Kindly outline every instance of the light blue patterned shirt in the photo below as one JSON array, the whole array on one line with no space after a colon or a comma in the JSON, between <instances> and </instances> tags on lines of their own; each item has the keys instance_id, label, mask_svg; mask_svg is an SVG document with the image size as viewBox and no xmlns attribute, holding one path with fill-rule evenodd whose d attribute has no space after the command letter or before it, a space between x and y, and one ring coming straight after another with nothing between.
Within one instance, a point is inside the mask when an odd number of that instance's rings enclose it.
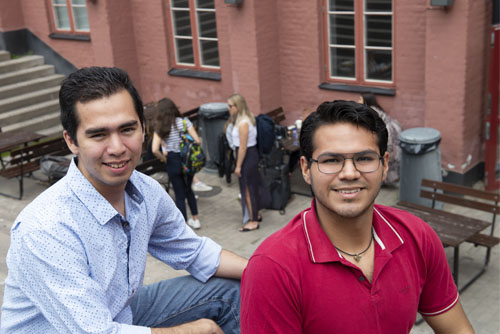
<instances>
[{"instance_id":1,"label":"light blue patterned shirt","mask_svg":"<svg viewBox=\"0 0 500 334\"><path fill-rule=\"evenodd\" d=\"M185 223L182 215L164 189L151 178L134 171L126 187L125 196L126 220L129 224L130 232L129 258L127 254L128 239L122 223L125 219L96 190L80 172L73 161L66 176L41 194L18 215L11 231L11 244L7 256L8 276L6 280L1 319L1 333L150 333L150 329L132 326L131 299L143 283L147 252L176 269L185 269L200 281L206 281L214 274L219 264L221 247L210 239L197 236Z\"/></svg>"}]
</instances>

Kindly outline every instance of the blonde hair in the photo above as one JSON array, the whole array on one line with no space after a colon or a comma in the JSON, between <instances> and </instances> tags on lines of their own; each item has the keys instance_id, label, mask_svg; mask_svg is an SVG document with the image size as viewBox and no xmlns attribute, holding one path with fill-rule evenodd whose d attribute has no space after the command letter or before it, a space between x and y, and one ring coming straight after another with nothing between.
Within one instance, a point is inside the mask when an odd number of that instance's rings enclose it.
<instances>
[{"instance_id":1,"label":"blonde hair","mask_svg":"<svg viewBox=\"0 0 500 334\"><path fill-rule=\"evenodd\" d=\"M235 124L239 123L241 120L245 119L249 119L253 126L254 125L256 124L254 115L249 111L247 104L243 96L237 93L232 95L227 99L234 104L237 109L237 112L235 117L230 117L228 121L228 123Z\"/></svg>"}]
</instances>

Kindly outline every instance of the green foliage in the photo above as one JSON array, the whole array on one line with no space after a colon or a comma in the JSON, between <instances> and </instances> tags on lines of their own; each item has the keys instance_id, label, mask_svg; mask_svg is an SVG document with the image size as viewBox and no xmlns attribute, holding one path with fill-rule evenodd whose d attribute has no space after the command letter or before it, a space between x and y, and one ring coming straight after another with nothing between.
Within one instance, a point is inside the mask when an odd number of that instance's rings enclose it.
<instances>
[{"instance_id":1,"label":"green foliage","mask_svg":"<svg viewBox=\"0 0 500 334\"><path fill-rule=\"evenodd\" d=\"M33 50L29 50L28 52L21 54L19 54L11 53L11 59L16 59L26 56L34 55L34 51Z\"/></svg>"}]
</instances>

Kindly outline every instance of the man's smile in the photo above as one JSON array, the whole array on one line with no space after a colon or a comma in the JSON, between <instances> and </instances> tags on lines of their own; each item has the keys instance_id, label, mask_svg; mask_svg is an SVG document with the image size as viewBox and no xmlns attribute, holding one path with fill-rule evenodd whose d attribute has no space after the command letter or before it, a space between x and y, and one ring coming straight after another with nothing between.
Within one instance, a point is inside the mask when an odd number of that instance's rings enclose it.
<instances>
[{"instance_id":1,"label":"man's smile","mask_svg":"<svg viewBox=\"0 0 500 334\"><path fill-rule=\"evenodd\" d=\"M125 160L127 161L118 162L102 163L109 167L118 169L123 167L131 160Z\"/></svg>"}]
</instances>

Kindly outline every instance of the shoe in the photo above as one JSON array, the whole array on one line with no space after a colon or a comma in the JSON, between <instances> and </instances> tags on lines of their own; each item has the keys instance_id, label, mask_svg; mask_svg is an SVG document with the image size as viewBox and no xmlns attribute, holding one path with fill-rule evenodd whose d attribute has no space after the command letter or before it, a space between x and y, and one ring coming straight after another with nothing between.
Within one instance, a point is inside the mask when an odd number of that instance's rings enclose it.
<instances>
[{"instance_id":1,"label":"shoe","mask_svg":"<svg viewBox=\"0 0 500 334\"><path fill-rule=\"evenodd\" d=\"M194 220L191 218L189 218L187 224L194 229L200 229L201 227L200 221L198 219Z\"/></svg>"},{"instance_id":2,"label":"shoe","mask_svg":"<svg viewBox=\"0 0 500 334\"><path fill-rule=\"evenodd\" d=\"M209 191L213 190L213 187L210 186L200 181L192 185L192 190L195 191L203 192L204 191Z\"/></svg>"},{"instance_id":3,"label":"shoe","mask_svg":"<svg viewBox=\"0 0 500 334\"><path fill-rule=\"evenodd\" d=\"M259 223L255 228L251 228L243 227L238 231L242 232L247 232L256 230L260 228L260 227Z\"/></svg>"}]
</instances>

